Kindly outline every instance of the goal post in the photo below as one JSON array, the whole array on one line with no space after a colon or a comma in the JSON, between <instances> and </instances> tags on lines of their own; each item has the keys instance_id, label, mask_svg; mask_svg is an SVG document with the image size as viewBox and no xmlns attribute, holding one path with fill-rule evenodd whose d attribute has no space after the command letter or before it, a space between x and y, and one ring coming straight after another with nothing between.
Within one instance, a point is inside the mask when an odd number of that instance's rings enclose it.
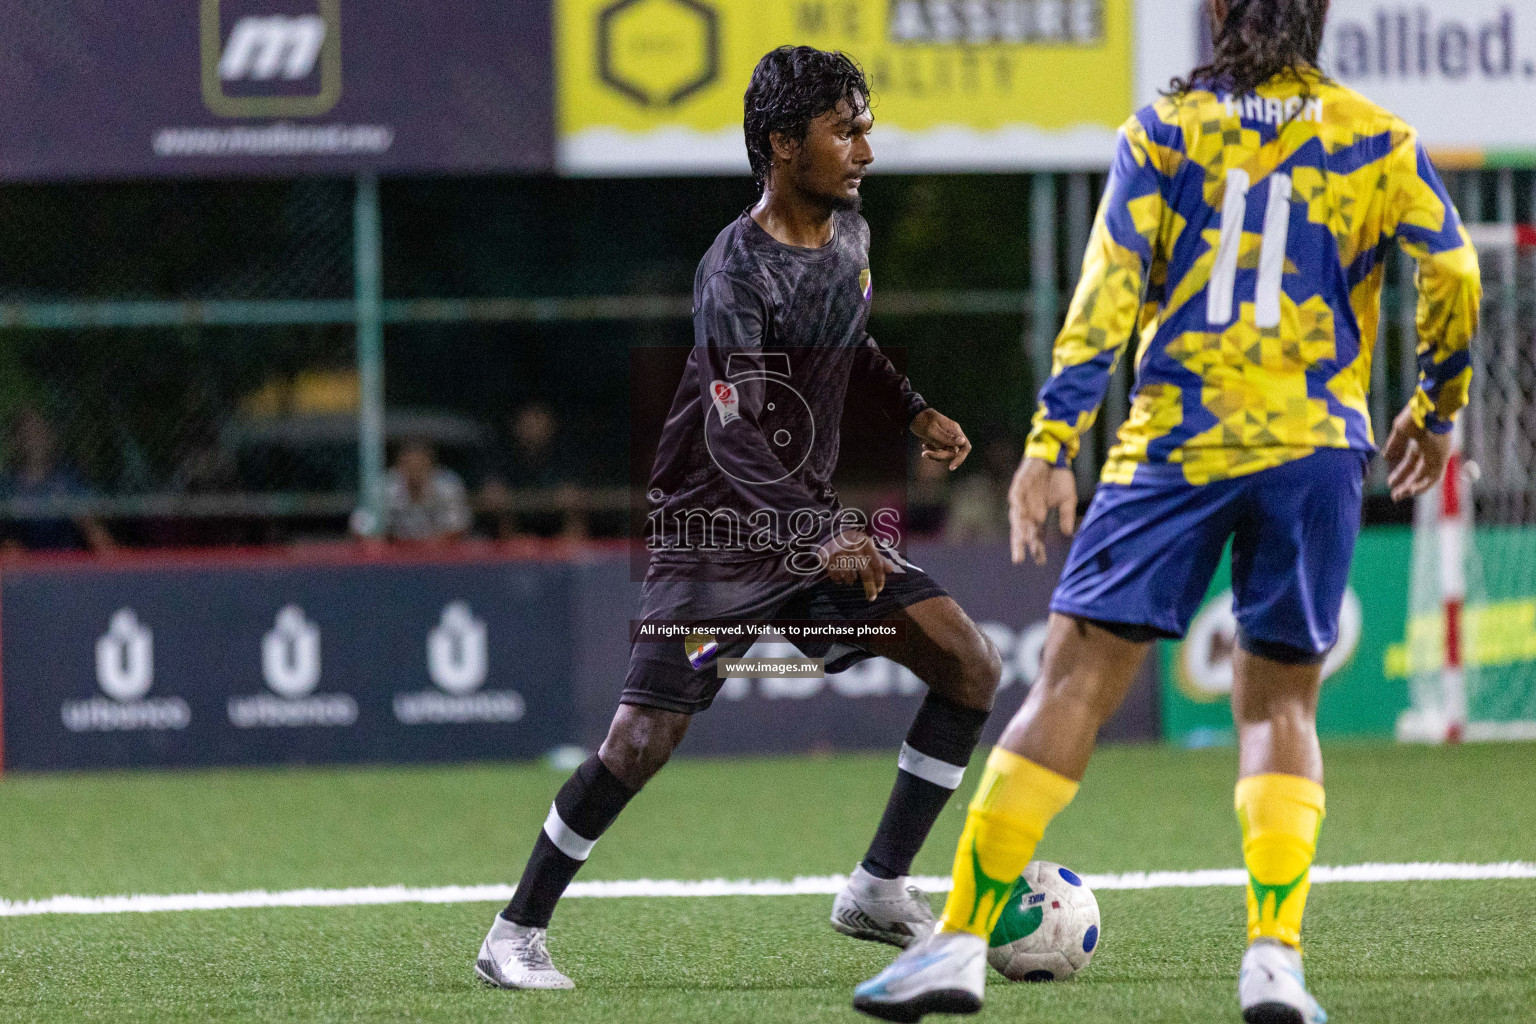
<instances>
[{"instance_id":1,"label":"goal post","mask_svg":"<svg viewBox=\"0 0 1536 1024\"><path fill-rule=\"evenodd\" d=\"M1410 706L1398 719L1397 734L1403 741L1440 743L1464 740L1536 739L1536 225L1493 224L1468 226L1484 270L1482 327L1472 349L1473 381L1469 403L1454 433L1453 453L1445 479L1416 502L1406 631Z\"/></svg>"}]
</instances>

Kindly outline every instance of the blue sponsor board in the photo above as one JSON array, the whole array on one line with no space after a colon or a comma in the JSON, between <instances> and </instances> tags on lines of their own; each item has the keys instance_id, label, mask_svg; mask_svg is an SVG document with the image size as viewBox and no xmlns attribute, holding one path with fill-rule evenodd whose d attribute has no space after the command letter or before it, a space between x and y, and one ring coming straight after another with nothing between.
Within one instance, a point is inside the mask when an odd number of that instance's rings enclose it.
<instances>
[{"instance_id":1,"label":"blue sponsor board","mask_svg":"<svg viewBox=\"0 0 1536 1024\"><path fill-rule=\"evenodd\" d=\"M560 563L494 562L437 564L215 565L152 568L69 566L7 570L0 581L0 655L4 684L4 766L9 769L68 769L130 766L445 760L531 757L574 739L575 715L570 698L572 574Z\"/></svg>"},{"instance_id":2,"label":"blue sponsor board","mask_svg":"<svg viewBox=\"0 0 1536 1024\"><path fill-rule=\"evenodd\" d=\"M528 758L571 743L594 749L605 733L624 683L639 592L623 553L585 551L572 560L523 560L469 550L426 556L360 557L350 547L324 555L123 557L108 562L39 560L0 572L0 679L3 683L3 767L8 770L300 763L393 762ZM923 696L922 681L891 661L874 659L824 678L729 679L712 707L696 717L682 751L686 754L734 754L892 748L900 743ZM1003 682L986 738L995 738L1026 695L1040 664L1049 594L1060 567L1061 550L1046 567L1009 566L1005 544L958 547L914 542L908 556L947 588L998 647L1004 664ZM1152 739L1158 735L1155 677L1150 663L1104 739ZM798 651L763 640L752 656L798 656Z\"/></svg>"}]
</instances>

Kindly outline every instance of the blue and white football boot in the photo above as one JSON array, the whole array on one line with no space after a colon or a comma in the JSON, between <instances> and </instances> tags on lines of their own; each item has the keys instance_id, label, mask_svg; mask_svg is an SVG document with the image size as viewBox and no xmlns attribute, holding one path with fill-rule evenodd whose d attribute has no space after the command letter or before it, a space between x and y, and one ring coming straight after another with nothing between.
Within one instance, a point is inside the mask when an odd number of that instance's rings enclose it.
<instances>
[{"instance_id":1,"label":"blue and white football boot","mask_svg":"<svg viewBox=\"0 0 1536 1024\"><path fill-rule=\"evenodd\" d=\"M928 1013L975 1014L982 1006L987 964L987 945L985 939L967 932L938 931L910 945L893 963L877 976L857 986L853 1002L854 1008L866 1014L900 1024L912 1024Z\"/></svg>"},{"instance_id":2,"label":"blue and white football boot","mask_svg":"<svg viewBox=\"0 0 1536 1024\"><path fill-rule=\"evenodd\" d=\"M1307 990L1299 951L1273 939L1259 938L1250 945L1243 959L1238 980L1239 999L1244 1021L1248 1024L1326 1024L1327 1015Z\"/></svg>"}]
</instances>

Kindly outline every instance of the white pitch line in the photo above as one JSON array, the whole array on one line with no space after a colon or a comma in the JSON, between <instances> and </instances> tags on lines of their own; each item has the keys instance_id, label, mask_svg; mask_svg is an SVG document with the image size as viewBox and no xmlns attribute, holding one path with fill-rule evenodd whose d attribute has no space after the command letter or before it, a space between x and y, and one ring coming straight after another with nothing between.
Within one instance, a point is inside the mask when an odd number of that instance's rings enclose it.
<instances>
[{"instance_id":1,"label":"white pitch line","mask_svg":"<svg viewBox=\"0 0 1536 1024\"><path fill-rule=\"evenodd\" d=\"M500 884L422 888L399 886L162 895L132 895L99 897L61 896L25 901L0 901L0 917L70 914L106 914L261 908L367 906L409 903L442 904L509 901L514 886ZM566 892L568 898L833 895L846 883L846 875L801 876L788 880L639 880L574 882ZM1536 862L1482 863L1375 863L1344 866L1315 866L1311 877L1314 883L1522 879L1536 879ZM1102 890L1139 890L1169 888L1240 887L1247 883L1243 869L1209 869L1192 871L1137 872L1120 874L1085 874L1082 879L1090 888ZM919 876L914 883L933 892L947 891L951 882L948 876Z\"/></svg>"}]
</instances>

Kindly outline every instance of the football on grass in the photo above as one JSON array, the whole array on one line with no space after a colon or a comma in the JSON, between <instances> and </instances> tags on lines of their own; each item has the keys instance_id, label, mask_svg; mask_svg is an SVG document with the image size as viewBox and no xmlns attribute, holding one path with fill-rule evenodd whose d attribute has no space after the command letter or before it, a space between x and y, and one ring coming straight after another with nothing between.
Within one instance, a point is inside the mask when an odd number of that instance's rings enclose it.
<instances>
[{"instance_id":1,"label":"football on grass","mask_svg":"<svg viewBox=\"0 0 1536 1024\"><path fill-rule=\"evenodd\" d=\"M1086 967L1100 941L1100 916L1095 896L1078 875L1063 866L1043 861L1031 861L1015 884L989 941L988 962L1001 974L1014 981L1062 981Z\"/></svg>"}]
</instances>

